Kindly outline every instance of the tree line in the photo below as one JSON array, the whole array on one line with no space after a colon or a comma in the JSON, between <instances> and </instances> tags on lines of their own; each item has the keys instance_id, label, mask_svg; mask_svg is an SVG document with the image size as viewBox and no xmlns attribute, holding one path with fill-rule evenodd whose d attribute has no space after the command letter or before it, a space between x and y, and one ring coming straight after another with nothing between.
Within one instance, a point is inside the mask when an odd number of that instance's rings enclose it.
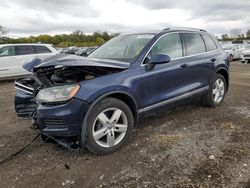
<instances>
[{"instance_id":1,"label":"tree line","mask_svg":"<svg viewBox=\"0 0 250 188\"><path fill-rule=\"evenodd\" d=\"M238 40L243 40L245 39L250 40L250 30L249 28L245 34L244 34L240 28L234 28L230 31L230 35L228 34L223 34L221 35L221 39L224 41L231 40L235 40L240 39Z\"/></svg>"},{"instance_id":2,"label":"tree line","mask_svg":"<svg viewBox=\"0 0 250 188\"><path fill-rule=\"evenodd\" d=\"M45 43L52 44L57 47L61 47L76 46L80 47L83 46L99 46L101 45L115 36L119 35L117 34L110 34L107 32L96 32L92 34L86 34L79 30L75 31L70 34L60 34L52 36L48 35L30 36L31 37L14 38L6 37L7 31L4 27L0 26L0 44L17 43Z\"/></svg>"}]
</instances>

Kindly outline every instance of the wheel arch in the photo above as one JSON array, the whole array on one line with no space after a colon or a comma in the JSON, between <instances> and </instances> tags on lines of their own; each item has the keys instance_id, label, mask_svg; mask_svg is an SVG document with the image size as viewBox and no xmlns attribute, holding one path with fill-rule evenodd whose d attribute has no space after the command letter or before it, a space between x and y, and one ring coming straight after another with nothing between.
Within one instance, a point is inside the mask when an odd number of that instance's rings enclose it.
<instances>
[{"instance_id":1,"label":"wheel arch","mask_svg":"<svg viewBox=\"0 0 250 188\"><path fill-rule=\"evenodd\" d=\"M86 133L87 122L87 118L89 115L89 114L93 108L97 103L105 98L112 97L110 98L115 98L122 101L128 105L132 112L134 117L134 127L136 127L138 125L139 119L138 107L136 101L132 95L126 92L122 91L112 91L114 92L109 92L102 95L98 97L91 103L90 103L87 111L85 114L84 121L83 119L82 132L81 130L83 136L81 136L81 142L83 146L86 144L87 132Z\"/></svg>"},{"instance_id":2,"label":"wheel arch","mask_svg":"<svg viewBox=\"0 0 250 188\"><path fill-rule=\"evenodd\" d=\"M216 73L216 74L220 74L225 78L227 86L226 90L228 91L229 85L229 74L227 70L223 68L221 68L217 70Z\"/></svg>"}]
</instances>

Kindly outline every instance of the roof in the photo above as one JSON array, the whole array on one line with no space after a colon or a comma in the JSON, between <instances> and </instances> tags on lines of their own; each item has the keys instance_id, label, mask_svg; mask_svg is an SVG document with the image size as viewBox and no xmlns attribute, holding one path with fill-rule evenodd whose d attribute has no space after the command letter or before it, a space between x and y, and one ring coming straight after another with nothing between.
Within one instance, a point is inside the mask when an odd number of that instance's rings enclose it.
<instances>
[{"instance_id":1,"label":"roof","mask_svg":"<svg viewBox=\"0 0 250 188\"><path fill-rule=\"evenodd\" d=\"M136 32L124 33L120 34L120 36L129 35L141 35L145 34L146 35L148 34L155 35L159 33L171 31L187 31L202 32L208 32L205 30L197 28L185 27L168 27L170 28L166 28L162 30L152 30L140 32Z\"/></svg>"},{"instance_id":2,"label":"roof","mask_svg":"<svg viewBox=\"0 0 250 188\"><path fill-rule=\"evenodd\" d=\"M9 46L13 46L13 45L17 46L21 46L22 45L23 46L28 45L39 46L44 45L45 46L49 46L52 44L38 43L17 43L15 44L0 44L0 47Z\"/></svg>"},{"instance_id":3,"label":"roof","mask_svg":"<svg viewBox=\"0 0 250 188\"><path fill-rule=\"evenodd\" d=\"M169 27L171 28L166 28L162 30L165 31L169 31L167 30L171 31L173 30L184 31L197 31L201 32L199 31L206 32L208 31L201 29L197 28L185 27Z\"/></svg>"}]
</instances>

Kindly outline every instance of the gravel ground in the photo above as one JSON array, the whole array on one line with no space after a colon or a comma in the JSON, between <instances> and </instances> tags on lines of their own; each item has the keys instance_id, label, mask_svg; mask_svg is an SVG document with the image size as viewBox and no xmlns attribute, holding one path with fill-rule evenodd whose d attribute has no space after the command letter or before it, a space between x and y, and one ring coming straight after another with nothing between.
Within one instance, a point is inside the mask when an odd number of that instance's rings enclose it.
<instances>
[{"instance_id":1,"label":"gravel ground","mask_svg":"<svg viewBox=\"0 0 250 188\"><path fill-rule=\"evenodd\" d=\"M250 65L240 64L236 62L231 64L230 88L224 103L218 108L207 108L200 105L196 102L149 116L141 120L139 128L134 131L133 137L128 144L116 153L106 156L98 156L86 151L70 151L56 144L45 143L40 139L36 140L29 148L12 160L0 165L0 187L118 187L230 187L250 187ZM12 82L0 82L0 159L20 149L34 137L35 133L31 128L30 120L15 117L13 102L14 90Z\"/></svg>"}]
</instances>

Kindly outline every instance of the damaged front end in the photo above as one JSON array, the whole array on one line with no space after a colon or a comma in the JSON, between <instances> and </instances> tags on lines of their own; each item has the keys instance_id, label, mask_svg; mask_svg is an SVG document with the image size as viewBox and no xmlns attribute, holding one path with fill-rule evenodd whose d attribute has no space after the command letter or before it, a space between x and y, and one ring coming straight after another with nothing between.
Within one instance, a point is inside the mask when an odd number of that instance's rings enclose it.
<instances>
[{"instance_id":1,"label":"damaged front end","mask_svg":"<svg viewBox=\"0 0 250 188\"><path fill-rule=\"evenodd\" d=\"M106 60L92 59L70 55L60 54L47 59L43 61L36 59L24 65L25 69L34 72L31 77L15 81L16 94L15 97L15 106L16 114L21 117L27 117L32 119L33 125L36 128L40 130L43 135L47 135L49 138L53 137L60 143L58 139L62 140L65 137L74 137L74 142L78 142L76 138L81 134L81 126L84 118L82 114L87 110L87 103L81 99L75 98L66 98L71 100L53 101L39 101L38 98L44 91L56 88L63 88L69 86L78 86L79 90L81 83L103 76L116 73L125 70L129 67L129 63L125 63L112 60Z\"/></svg>"}]
</instances>

